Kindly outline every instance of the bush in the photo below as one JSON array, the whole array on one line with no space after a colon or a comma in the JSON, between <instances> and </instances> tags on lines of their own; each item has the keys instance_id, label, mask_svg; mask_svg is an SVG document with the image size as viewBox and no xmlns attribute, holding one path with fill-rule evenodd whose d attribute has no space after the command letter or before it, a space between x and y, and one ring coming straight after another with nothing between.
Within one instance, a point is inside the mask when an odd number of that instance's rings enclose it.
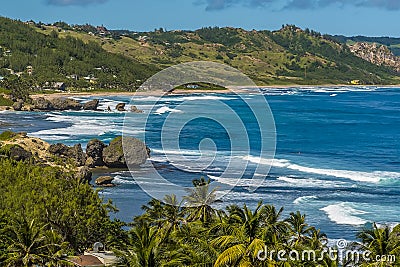
<instances>
[{"instance_id":1,"label":"bush","mask_svg":"<svg viewBox=\"0 0 400 267\"><path fill-rule=\"evenodd\" d=\"M13 101L12 101L9 99L4 98L3 96L0 96L0 106L11 106L13 105Z\"/></svg>"},{"instance_id":2,"label":"bush","mask_svg":"<svg viewBox=\"0 0 400 267\"><path fill-rule=\"evenodd\" d=\"M15 133L11 131L6 131L0 134L0 140L2 141L6 141L11 139L16 136L16 133Z\"/></svg>"}]
</instances>

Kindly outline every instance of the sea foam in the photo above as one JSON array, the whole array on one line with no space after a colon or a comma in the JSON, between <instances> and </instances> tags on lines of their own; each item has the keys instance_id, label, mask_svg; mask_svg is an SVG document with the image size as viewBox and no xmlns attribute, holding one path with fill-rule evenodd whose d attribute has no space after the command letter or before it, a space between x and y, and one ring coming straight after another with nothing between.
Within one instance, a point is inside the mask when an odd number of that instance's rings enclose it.
<instances>
[{"instance_id":1,"label":"sea foam","mask_svg":"<svg viewBox=\"0 0 400 267\"><path fill-rule=\"evenodd\" d=\"M320 210L324 211L327 215L329 219L337 224L350 225L362 225L366 223L367 221L363 219L356 216L357 215L362 215L367 214L367 212L355 209L350 202L342 202L341 203L329 205L321 209Z\"/></svg>"}]
</instances>

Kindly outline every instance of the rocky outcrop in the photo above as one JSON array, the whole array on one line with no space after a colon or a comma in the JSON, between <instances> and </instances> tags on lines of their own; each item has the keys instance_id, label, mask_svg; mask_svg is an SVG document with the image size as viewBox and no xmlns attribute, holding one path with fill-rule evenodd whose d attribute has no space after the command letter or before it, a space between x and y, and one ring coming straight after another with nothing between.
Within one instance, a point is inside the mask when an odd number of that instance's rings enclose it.
<instances>
[{"instance_id":1,"label":"rocky outcrop","mask_svg":"<svg viewBox=\"0 0 400 267\"><path fill-rule=\"evenodd\" d=\"M50 100L51 105L54 110L81 110L82 108L82 104L80 104L77 100L69 98L54 98L56 99Z\"/></svg>"},{"instance_id":2,"label":"rocky outcrop","mask_svg":"<svg viewBox=\"0 0 400 267\"><path fill-rule=\"evenodd\" d=\"M132 105L130 109L131 112L134 113L143 113L143 110L138 109L136 106Z\"/></svg>"},{"instance_id":3,"label":"rocky outcrop","mask_svg":"<svg viewBox=\"0 0 400 267\"><path fill-rule=\"evenodd\" d=\"M124 137L124 149L122 142L122 137L118 137L110 142L110 145L103 150L103 160L106 166L112 168L125 168L129 165L130 166L138 166L145 163L149 155L147 146L140 140L132 137Z\"/></svg>"},{"instance_id":4,"label":"rocky outcrop","mask_svg":"<svg viewBox=\"0 0 400 267\"><path fill-rule=\"evenodd\" d=\"M33 104L31 108L31 109L39 111L51 111L56 110L60 111L67 110L80 110L84 107L83 106L80 102L74 99L68 98L62 98L46 99L42 97L40 97L33 100ZM93 107L96 103L91 103L89 106ZM23 108L28 105L26 105L20 109L26 110Z\"/></svg>"},{"instance_id":5,"label":"rocky outcrop","mask_svg":"<svg viewBox=\"0 0 400 267\"><path fill-rule=\"evenodd\" d=\"M94 99L94 100L89 101L83 104L83 109L86 110L91 110L95 111L98 110L99 101L98 99Z\"/></svg>"},{"instance_id":6,"label":"rocky outcrop","mask_svg":"<svg viewBox=\"0 0 400 267\"><path fill-rule=\"evenodd\" d=\"M33 108L37 110L44 111L48 111L53 110L53 108L52 103L48 100L42 97L39 97L33 101Z\"/></svg>"},{"instance_id":7,"label":"rocky outcrop","mask_svg":"<svg viewBox=\"0 0 400 267\"><path fill-rule=\"evenodd\" d=\"M92 179L92 173L89 168L90 167L85 166L78 168L78 169L76 173L75 178L79 181L85 183L90 183L90 182Z\"/></svg>"},{"instance_id":8,"label":"rocky outcrop","mask_svg":"<svg viewBox=\"0 0 400 267\"><path fill-rule=\"evenodd\" d=\"M109 176L101 176L97 178L95 182L97 184L95 185L106 187L112 187L116 185L111 182L115 179L113 177Z\"/></svg>"},{"instance_id":9,"label":"rocky outcrop","mask_svg":"<svg viewBox=\"0 0 400 267\"><path fill-rule=\"evenodd\" d=\"M88 158L86 164L86 165L90 167L103 166L105 165L103 159L103 150L106 146L104 143L97 139L93 139L88 142L86 150L86 154Z\"/></svg>"},{"instance_id":10,"label":"rocky outcrop","mask_svg":"<svg viewBox=\"0 0 400 267\"><path fill-rule=\"evenodd\" d=\"M58 143L58 144L49 145L48 152L52 155L59 157L66 160L70 160L69 159L73 160L77 167L78 166L84 166L86 162L86 156L82 149L81 145L79 144L75 145L72 147L70 147L64 144Z\"/></svg>"},{"instance_id":11,"label":"rocky outcrop","mask_svg":"<svg viewBox=\"0 0 400 267\"><path fill-rule=\"evenodd\" d=\"M127 104L123 103L119 103L118 105L117 103L115 110L116 108L116 110L121 112L126 111L125 109L125 105Z\"/></svg>"},{"instance_id":12,"label":"rocky outcrop","mask_svg":"<svg viewBox=\"0 0 400 267\"><path fill-rule=\"evenodd\" d=\"M360 43L356 43L349 46L351 52L357 56L376 65L381 65L388 66L394 69L398 72L400 72L400 57L395 56L390 49L386 46L382 45L378 45L375 43L366 43L362 42Z\"/></svg>"},{"instance_id":13,"label":"rocky outcrop","mask_svg":"<svg viewBox=\"0 0 400 267\"><path fill-rule=\"evenodd\" d=\"M12 107L15 111L21 111L23 107L24 102L25 101L19 100L13 104Z\"/></svg>"}]
</instances>

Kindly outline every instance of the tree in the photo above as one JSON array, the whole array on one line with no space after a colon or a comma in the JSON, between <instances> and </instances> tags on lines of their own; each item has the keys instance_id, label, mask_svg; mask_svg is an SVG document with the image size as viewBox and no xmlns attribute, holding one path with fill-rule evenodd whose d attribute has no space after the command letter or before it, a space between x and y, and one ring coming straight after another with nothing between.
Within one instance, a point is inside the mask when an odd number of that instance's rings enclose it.
<instances>
[{"instance_id":1,"label":"tree","mask_svg":"<svg viewBox=\"0 0 400 267\"><path fill-rule=\"evenodd\" d=\"M206 224L211 222L215 216L216 212L211 206L216 202L216 194L217 188L210 189L210 179L207 183L203 177L199 180L194 180L193 182L194 188L187 190L189 194L184 197L189 214L188 219L190 221L200 220L202 223Z\"/></svg>"},{"instance_id":2,"label":"tree","mask_svg":"<svg viewBox=\"0 0 400 267\"><path fill-rule=\"evenodd\" d=\"M309 236L315 228L309 226L306 222L305 217L306 219L306 216L301 214L298 210L296 213L290 213L290 216L286 221L288 225L291 236L291 243L293 247L297 247L299 245L304 245L308 242L310 238Z\"/></svg>"},{"instance_id":3,"label":"tree","mask_svg":"<svg viewBox=\"0 0 400 267\"><path fill-rule=\"evenodd\" d=\"M237 206L228 207L229 215L235 223L235 227L231 234L218 236L210 244L215 247L222 248L222 251L218 257L214 265L215 267L224 266L255 266L261 262L257 258L259 251L264 250L265 244L262 238L262 231L261 227L262 223L263 213L262 203L260 202L253 213L245 204L242 210Z\"/></svg>"},{"instance_id":4,"label":"tree","mask_svg":"<svg viewBox=\"0 0 400 267\"><path fill-rule=\"evenodd\" d=\"M19 216L19 218L14 219L6 231L6 242L9 244L6 250L7 253L5 263L9 266L31 266L39 264L57 263L62 261L61 257L67 244L63 242L59 244L53 242L60 241L55 238L55 233L51 231L46 236L46 231L47 225L40 225L36 223L34 219L29 221L25 216Z\"/></svg>"},{"instance_id":5,"label":"tree","mask_svg":"<svg viewBox=\"0 0 400 267\"><path fill-rule=\"evenodd\" d=\"M400 251L400 225L398 225L392 230L390 226L386 225L379 227L373 222L372 227L363 229L357 236L361 240L361 244L362 248L371 252L370 258L375 260L377 256L379 257L392 255L396 257L396 263L399 263ZM386 265L378 265L381 266L387 266L385 262L382 262ZM372 264L377 264L376 262Z\"/></svg>"}]
</instances>

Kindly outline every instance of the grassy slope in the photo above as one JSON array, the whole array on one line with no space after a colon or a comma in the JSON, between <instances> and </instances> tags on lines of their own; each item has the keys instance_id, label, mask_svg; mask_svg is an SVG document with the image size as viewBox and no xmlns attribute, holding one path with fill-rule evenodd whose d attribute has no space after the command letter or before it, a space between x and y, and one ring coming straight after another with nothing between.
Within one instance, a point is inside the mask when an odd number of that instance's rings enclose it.
<instances>
[{"instance_id":1,"label":"grassy slope","mask_svg":"<svg viewBox=\"0 0 400 267\"><path fill-rule=\"evenodd\" d=\"M105 39L82 32L68 31L63 31L58 34L61 38L69 35L86 41L96 41L107 51L163 68L180 63L198 60L214 61L228 64L242 71L261 85L276 84L345 84L356 78L367 84L383 84L398 83L398 77L388 69L371 64L357 58L348 51L343 49L340 44L319 36L312 35L294 27L287 27L279 31L274 32L260 31L247 31L240 29L225 28L216 30L187 32L183 31L169 32L158 32L142 33L127 37L123 36L120 40ZM139 41L139 36L150 36L146 42ZM45 30L36 30L48 34L54 29L49 27Z\"/></svg>"}]
</instances>

